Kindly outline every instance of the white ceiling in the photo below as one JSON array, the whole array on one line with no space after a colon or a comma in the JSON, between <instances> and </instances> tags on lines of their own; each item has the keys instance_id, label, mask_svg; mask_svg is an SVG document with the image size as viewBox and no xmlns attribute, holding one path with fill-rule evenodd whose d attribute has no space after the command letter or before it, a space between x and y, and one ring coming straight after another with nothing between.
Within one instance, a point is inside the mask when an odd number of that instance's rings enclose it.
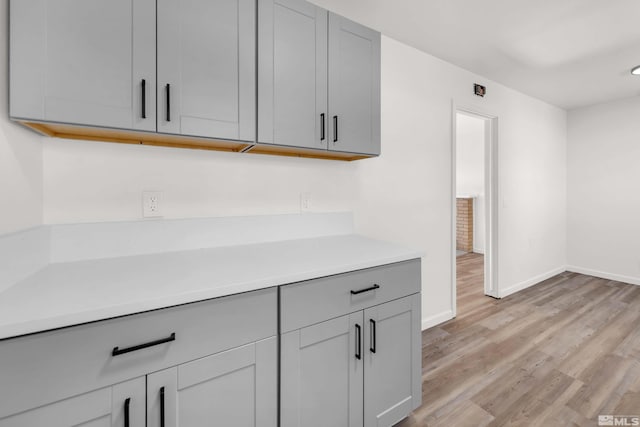
<instances>
[{"instance_id":1,"label":"white ceiling","mask_svg":"<svg viewBox=\"0 0 640 427\"><path fill-rule=\"evenodd\" d=\"M640 95L640 76L631 76L630 67L640 64L640 0L312 0L317 4L379 30L384 34L473 72L530 95L567 109Z\"/></svg>"}]
</instances>

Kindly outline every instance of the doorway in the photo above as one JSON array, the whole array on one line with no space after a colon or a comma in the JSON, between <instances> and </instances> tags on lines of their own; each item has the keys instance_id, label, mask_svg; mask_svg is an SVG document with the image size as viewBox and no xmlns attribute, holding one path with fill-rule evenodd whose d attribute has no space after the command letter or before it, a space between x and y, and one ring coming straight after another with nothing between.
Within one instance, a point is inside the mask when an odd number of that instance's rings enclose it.
<instances>
[{"instance_id":1,"label":"doorway","mask_svg":"<svg viewBox=\"0 0 640 427\"><path fill-rule=\"evenodd\" d=\"M497 257L497 212L496 205L497 183L497 117L457 106L453 111L452 172L452 240L453 244L452 287L453 313L455 317L459 308L464 312L467 307L474 307L487 302L486 297L499 298L496 263Z\"/></svg>"}]
</instances>

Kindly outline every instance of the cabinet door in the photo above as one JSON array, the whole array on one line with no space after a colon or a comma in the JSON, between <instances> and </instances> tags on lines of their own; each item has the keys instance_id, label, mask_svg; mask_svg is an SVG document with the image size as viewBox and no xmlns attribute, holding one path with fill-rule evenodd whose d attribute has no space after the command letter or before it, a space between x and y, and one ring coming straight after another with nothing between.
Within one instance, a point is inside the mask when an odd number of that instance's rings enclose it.
<instances>
[{"instance_id":1,"label":"cabinet door","mask_svg":"<svg viewBox=\"0 0 640 427\"><path fill-rule=\"evenodd\" d=\"M420 314L420 293L365 310L364 316L365 326L365 348L364 405L365 427L389 427L406 417L421 404L421 337Z\"/></svg>"},{"instance_id":2,"label":"cabinet door","mask_svg":"<svg viewBox=\"0 0 640 427\"><path fill-rule=\"evenodd\" d=\"M11 87L10 114L14 118L152 131L156 131L155 110L156 41L155 30L155 0L12 0L10 9L11 31L11 48L10 59ZM146 104L143 118L143 98Z\"/></svg>"},{"instance_id":3,"label":"cabinet door","mask_svg":"<svg viewBox=\"0 0 640 427\"><path fill-rule=\"evenodd\" d=\"M158 132L249 141L254 141L256 124L255 48L256 28L256 0L163 0L158 3Z\"/></svg>"},{"instance_id":4,"label":"cabinet door","mask_svg":"<svg viewBox=\"0 0 640 427\"><path fill-rule=\"evenodd\" d=\"M363 425L363 391L362 387L363 375L362 359L364 355L363 338L363 311L337 318L281 335L281 427L358 427Z\"/></svg>"},{"instance_id":5,"label":"cabinet door","mask_svg":"<svg viewBox=\"0 0 640 427\"><path fill-rule=\"evenodd\" d=\"M131 427L145 427L145 378L141 377L124 383L83 394L47 405L12 416L0 419L0 427L67 427L71 426L82 427L119 427L127 425ZM128 418L128 424L124 423Z\"/></svg>"},{"instance_id":6,"label":"cabinet door","mask_svg":"<svg viewBox=\"0 0 640 427\"><path fill-rule=\"evenodd\" d=\"M327 11L303 0L260 0L258 3L259 45L258 142L321 149L327 148Z\"/></svg>"},{"instance_id":7,"label":"cabinet door","mask_svg":"<svg viewBox=\"0 0 640 427\"><path fill-rule=\"evenodd\" d=\"M371 154L380 154L380 34L372 30L333 13L329 13L329 90L330 136L329 150Z\"/></svg>"},{"instance_id":8,"label":"cabinet door","mask_svg":"<svg viewBox=\"0 0 640 427\"><path fill-rule=\"evenodd\" d=\"M277 421L277 338L273 337L268 339L223 352L156 373L148 375L148 415L148 427L197 427L205 425L213 425L243 427L276 427Z\"/></svg>"}]
</instances>

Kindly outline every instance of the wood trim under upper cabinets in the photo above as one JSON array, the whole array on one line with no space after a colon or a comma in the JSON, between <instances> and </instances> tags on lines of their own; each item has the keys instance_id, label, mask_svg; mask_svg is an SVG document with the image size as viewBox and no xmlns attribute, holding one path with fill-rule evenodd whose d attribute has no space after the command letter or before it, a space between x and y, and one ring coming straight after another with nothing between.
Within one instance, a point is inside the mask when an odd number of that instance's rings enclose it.
<instances>
[{"instance_id":1,"label":"wood trim under upper cabinets","mask_svg":"<svg viewBox=\"0 0 640 427\"><path fill-rule=\"evenodd\" d=\"M304 148L256 144L249 142L221 140L187 136L94 127L42 122L19 121L19 123L45 136L69 139L110 142L118 143L185 148L270 155L349 161L364 159L375 156L356 153L335 152L324 150L317 150Z\"/></svg>"}]
</instances>

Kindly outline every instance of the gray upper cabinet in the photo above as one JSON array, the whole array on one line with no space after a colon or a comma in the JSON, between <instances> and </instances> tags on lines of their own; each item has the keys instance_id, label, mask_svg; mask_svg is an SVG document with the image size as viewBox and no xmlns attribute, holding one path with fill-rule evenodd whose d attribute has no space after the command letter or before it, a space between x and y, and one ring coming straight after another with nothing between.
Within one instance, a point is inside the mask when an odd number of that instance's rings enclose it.
<instances>
[{"instance_id":1,"label":"gray upper cabinet","mask_svg":"<svg viewBox=\"0 0 640 427\"><path fill-rule=\"evenodd\" d=\"M354 160L380 155L380 34L303 0L10 0L10 117L42 134L59 137L281 155Z\"/></svg>"},{"instance_id":2,"label":"gray upper cabinet","mask_svg":"<svg viewBox=\"0 0 640 427\"><path fill-rule=\"evenodd\" d=\"M335 14L329 12L329 111L332 119L329 121L330 135L329 149L337 151L372 154L380 154L380 33Z\"/></svg>"},{"instance_id":3,"label":"gray upper cabinet","mask_svg":"<svg viewBox=\"0 0 640 427\"><path fill-rule=\"evenodd\" d=\"M327 49L328 12L308 2L299 0L260 0L258 4L259 28L258 32L259 44L258 142L321 149L327 149Z\"/></svg>"},{"instance_id":4,"label":"gray upper cabinet","mask_svg":"<svg viewBox=\"0 0 640 427\"><path fill-rule=\"evenodd\" d=\"M156 41L155 0L12 0L10 6L10 32L11 42L10 65L10 114L12 118L118 128L155 131ZM143 113L143 98L147 105Z\"/></svg>"},{"instance_id":5,"label":"gray upper cabinet","mask_svg":"<svg viewBox=\"0 0 640 427\"><path fill-rule=\"evenodd\" d=\"M255 51L256 33L256 0L158 0L158 32L157 36L158 52L158 132L185 135L247 141L255 141L256 113Z\"/></svg>"},{"instance_id":6,"label":"gray upper cabinet","mask_svg":"<svg viewBox=\"0 0 640 427\"><path fill-rule=\"evenodd\" d=\"M320 8L303 0L265 0L258 2L259 20L258 83L258 142L263 143L371 155L380 155L380 33Z\"/></svg>"}]
</instances>

